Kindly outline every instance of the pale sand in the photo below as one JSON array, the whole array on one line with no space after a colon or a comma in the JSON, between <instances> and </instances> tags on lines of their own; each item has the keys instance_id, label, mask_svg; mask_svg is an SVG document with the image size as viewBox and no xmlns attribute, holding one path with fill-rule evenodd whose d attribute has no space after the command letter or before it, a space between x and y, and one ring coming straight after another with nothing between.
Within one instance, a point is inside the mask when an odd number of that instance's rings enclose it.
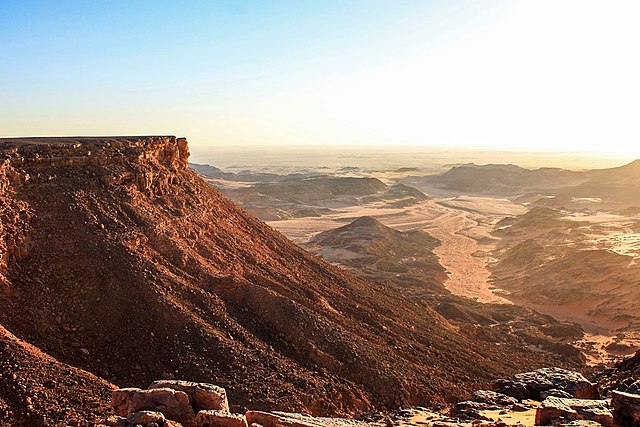
<instances>
[{"instance_id":1,"label":"pale sand","mask_svg":"<svg viewBox=\"0 0 640 427\"><path fill-rule=\"evenodd\" d=\"M561 320L574 322L582 325L587 333L584 338L573 344L582 349L589 365L611 363L613 356L604 348L612 342L619 329L628 326L626 322L613 322L608 318L587 313L581 304L541 305L514 298L508 292L495 288L490 279L488 264L493 259L487 256L495 247L495 240L490 233L498 221L508 215L517 215L527 211L524 206L512 203L505 199L461 196L460 197L428 201L406 208L386 208L381 203L343 208L336 212L319 218L305 218L270 222L269 224L297 243L305 243L316 233L344 225L358 217L368 215L376 218L386 225L401 231L420 229L428 232L442 242L435 252L443 266L448 270L449 276L444 285L453 294L474 299L480 302L491 303L519 304ZM590 220L612 220L610 216L592 216ZM627 240L618 239L623 241L629 253L628 247L637 248ZM635 235L624 236L631 240ZM633 344L635 340L624 340ZM354 255L345 253L345 257Z\"/></svg>"},{"instance_id":2,"label":"pale sand","mask_svg":"<svg viewBox=\"0 0 640 427\"><path fill-rule=\"evenodd\" d=\"M537 406L525 411L520 412L514 411L509 411L505 414L501 414L502 410L493 410L481 411L481 414L490 419L496 421L501 421L511 426L511 425L534 426L535 424L536 407L539 406L539 402L527 401L528 404Z\"/></svg>"},{"instance_id":3,"label":"pale sand","mask_svg":"<svg viewBox=\"0 0 640 427\"><path fill-rule=\"evenodd\" d=\"M444 285L453 294L471 298L484 303L500 303L511 304L511 302L495 293L489 279L490 274L486 266L490 258L483 256L474 256L481 252L490 252L493 248L493 239L490 234L493 224L506 215L521 213L527 209L503 199L460 197L455 199L439 200L431 200L406 208L385 208L381 203L362 206L352 206L340 209L336 212L319 218L303 218L269 222L269 225L277 229L298 244L304 243L317 233L344 225L351 220L363 216L373 216L387 226L403 231L414 230L426 230L443 243L434 251L440 259L440 263L448 270L449 276ZM446 206L439 202L449 203L452 207ZM478 240L487 241L481 245ZM497 207L501 208L499 213Z\"/></svg>"},{"instance_id":4,"label":"pale sand","mask_svg":"<svg viewBox=\"0 0 640 427\"><path fill-rule=\"evenodd\" d=\"M434 250L441 263L450 274L444 285L452 294L467 297L485 303L496 303L511 304L510 301L494 293L489 281L490 273L486 266L491 258L474 256L479 251L488 252L491 248L487 245L480 245L476 240L459 233L473 227L476 234L484 227L472 218L472 213L449 210L434 220L428 231L443 243Z\"/></svg>"}]
</instances>

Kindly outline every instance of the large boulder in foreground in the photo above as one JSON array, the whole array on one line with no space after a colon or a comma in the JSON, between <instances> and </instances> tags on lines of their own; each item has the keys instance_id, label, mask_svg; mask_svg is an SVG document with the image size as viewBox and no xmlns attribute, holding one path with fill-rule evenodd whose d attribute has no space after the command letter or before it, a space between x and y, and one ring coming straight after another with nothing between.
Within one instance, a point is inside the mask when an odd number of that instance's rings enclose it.
<instances>
[{"instance_id":1,"label":"large boulder in foreground","mask_svg":"<svg viewBox=\"0 0 640 427\"><path fill-rule=\"evenodd\" d=\"M597 385L592 383L588 380L580 373L559 368L544 368L534 371L517 374L510 380L506 379L502 379L494 381L490 384L491 390L520 399L518 400L527 399L541 400L541 393L551 390L555 390L564 392L573 397L579 399L596 399L600 398Z\"/></svg>"},{"instance_id":2,"label":"large boulder in foreground","mask_svg":"<svg viewBox=\"0 0 640 427\"><path fill-rule=\"evenodd\" d=\"M153 382L147 389L169 388L186 393L189 397L193 409L196 413L201 410L206 410L229 411L229 406L225 389L216 385L205 383L201 383L179 380L159 380Z\"/></svg>"},{"instance_id":3,"label":"large boulder in foreground","mask_svg":"<svg viewBox=\"0 0 640 427\"><path fill-rule=\"evenodd\" d=\"M549 397L543 401L541 405L536 410L535 425L554 425L575 420L583 420L594 421L604 426L612 426L614 420L610 409L609 409L609 400L578 399L571 399L555 397Z\"/></svg>"},{"instance_id":4,"label":"large boulder in foreground","mask_svg":"<svg viewBox=\"0 0 640 427\"><path fill-rule=\"evenodd\" d=\"M159 388L150 390L140 390L133 395L130 406L130 413L146 410L162 412L167 418L184 424L188 424L195 418L195 413L191 405L188 397L186 393L168 388Z\"/></svg>"},{"instance_id":5,"label":"large boulder in foreground","mask_svg":"<svg viewBox=\"0 0 640 427\"><path fill-rule=\"evenodd\" d=\"M112 406L117 415L125 417L140 411L153 411L162 413L167 419L176 421L189 426L193 421L196 415L192 407L188 396L186 393L169 388L158 388L149 390L145 390L130 388L114 390L112 396Z\"/></svg>"},{"instance_id":6,"label":"large boulder in foreground","mask_svg":"<svg viewBox=\"0 0 640 427\"><path fill-rule=\"evenodd\" d=\"M199 427L248 427L246 419L244 415L232 414L225 411L207 410L201 410L197 415L194 424Z\"/></svg>"}]
</instances>

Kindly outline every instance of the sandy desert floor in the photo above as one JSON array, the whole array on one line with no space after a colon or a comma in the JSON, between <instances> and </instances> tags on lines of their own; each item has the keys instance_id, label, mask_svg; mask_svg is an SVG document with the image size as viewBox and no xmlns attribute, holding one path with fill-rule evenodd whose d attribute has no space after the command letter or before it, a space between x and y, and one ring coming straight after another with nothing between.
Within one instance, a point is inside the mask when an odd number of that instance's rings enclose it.
<instances>
[{"instance_id":1,"label":"sandy desert floor","mask_svg":"<svg viewBox=\"0 0 640 427\"><path fill-rule=\"evenodd\" d=\"M414 230L425 230L443 242L435 251L441 263L449 272L449 277L445 284L446 288L454 294L484 302L512 304L509 300L499 295L490 283L487 265L490 260L485 254L493 249L494 241L490 234L494 224L506 215L522 213L527 209L503 199L465 197L461 198L427 201L408 208L387 208L380 204L372 204L364 206L354 206L340 209L335 213L318 218L303 218L268 222L271 226L277 229L297 243L305 243L316 233L338 227L356 218L363 216L373 216L387 226L403 231Z\"/></svg>"},{"instance_id":2,"label":"sandy desert floor","mask_svg":"<svg viewBox=\"0 0 640 427\"><path fill-rule=\"evenodd\" d=\"M568 305L543 305L513 298L507 291L496 288L490 280L491 274L488 267L492 260L490 253L495 249L498 239L490 234L497 222L505 217L526 213L527 207L502 198L459 196L434 199L406 208L388 208L382 203L374 203L363 206L333 207L334 213L317 218L303 218L269 222L269 224L299 244L304 244L316 233L341 226L361 216L373 216L387 226L403 231L423 229L442 242L434 251L448 272L448 278L444 285L451 293L486 303L519 304L561 320L582 324L586 332L585 338L574 344L582 348L588 363L594 365L610 361L613 354L605 348L615 342L616 330L625 325L612 323L607 319L584 315L579 307ZM627 337L626 341L640 343L640 337Z\"/></svg>"}]
</instances>

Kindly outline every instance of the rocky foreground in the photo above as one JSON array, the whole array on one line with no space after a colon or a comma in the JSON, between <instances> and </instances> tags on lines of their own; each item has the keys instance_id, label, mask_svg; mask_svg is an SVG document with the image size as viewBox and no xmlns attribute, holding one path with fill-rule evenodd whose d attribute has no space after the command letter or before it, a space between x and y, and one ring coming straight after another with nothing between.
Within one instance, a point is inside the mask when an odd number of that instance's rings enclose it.
<instances>
[{"instance_id":1,"label":"rocky foreground","mask_svg":"<svg viewBox=\"0 0 640 427\"><path fill-rule=\"evenodd\" d=\"M616 383L625 390L602 390L579 373L558 368L545 368L515 375L509 379L499 379L490 383L491 390L475 391L470 399L449 407L415 408L386 413L373 413L358 419L315 417L301 413L269 412L250 410L240 414L231 412L225 389L211 384L172 380L155 381L147 389L127 388L113 390L111 404L114 414L104 419L99 426L200 427L373 427L401 426L466 427L521 425L586 426L639 426L640 420L640 365L627 379ZM610 371L604 373L602 378L611 385ZM618 371L618 381L622 371Z\"/></svg>"}]
</instances>

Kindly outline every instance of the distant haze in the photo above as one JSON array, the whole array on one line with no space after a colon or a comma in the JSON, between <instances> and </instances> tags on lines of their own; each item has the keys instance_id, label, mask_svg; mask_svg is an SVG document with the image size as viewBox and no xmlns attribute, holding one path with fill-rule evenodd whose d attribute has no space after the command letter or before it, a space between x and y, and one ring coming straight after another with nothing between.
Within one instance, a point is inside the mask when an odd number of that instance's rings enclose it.
<instances>
[{"instance_id":1,"label":"distant haze","mask_svg":"<svg viewBox=\"0 0 640 427\"><path fill-rule=\"evenodd\" d=\"M191 150L191 162L201 164L207 164L218 167L227 172L238 172L245 171L286 174L293 173L335 174L353 176L364 176L387 177L393 180L404 176L442 173L455 165L470 163L482 164L501 163L509 163L532 169L544 167L554 167L575 170L608 168L620 166L628 162L627 156L619 153L566 153L540 152L534 153L511 151L456 149L448 149L440 147L421 147L303 146L281 146L277 147L255 146L229 147L196 147Z\"/></svg>"},{"instance_id":2,"label":"distant haze","mask_svg":"<svg viewBox=\"0 0 640 427\"><path fill-rule=\"evenodd\" d=\"M172 134L188 136L194 151L209 146L263 145L269 147L291 145L423 146L481 148L514 151L554 151L618 153L627 160L640 156L640 56L636 54L640 37L640 3L634 0L422 1L389 2L385 0L252 2L248 1L184 2L131 1L89 2L78 1L5 1L0 7L0 94L0 136L41 135Z\"/></svg>"}]
</instances>

